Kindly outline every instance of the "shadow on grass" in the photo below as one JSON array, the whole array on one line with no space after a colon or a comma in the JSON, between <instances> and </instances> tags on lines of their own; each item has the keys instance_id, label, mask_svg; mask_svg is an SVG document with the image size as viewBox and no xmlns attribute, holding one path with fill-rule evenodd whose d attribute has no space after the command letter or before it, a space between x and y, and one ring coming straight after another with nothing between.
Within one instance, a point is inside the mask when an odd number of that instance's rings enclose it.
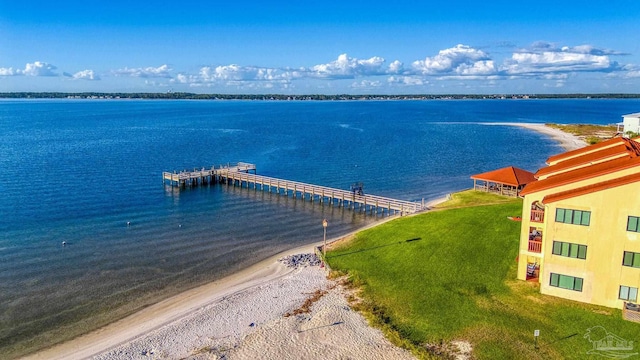
<instances>
[{"instance_id":1,"label":"shadow on grass","mask_svg":"<svg viewBox=\"0 0 640 360\"><path fill-rule=\"evenodd\" d=\"M327 256L327 259L331 258L335 258L354 254L373 250L377 249L401 244L406 243L422 240L419 236L418 238L414 238L387 244L375 246L374 247L366 248L354 251L332 256Z\"/></svg>"},{"instance_id":2,"label":"shadow on grass","mask_svg":"<svg viewBox=\"0 0 640 360\"><path fill-rule=\"evenodd\" d=\"M574 334L569 335L558 339L551 342L549 343L551 344L568 339L573 337L579 335L578 333L574 333Z\"/></svg>"}]
</instances>

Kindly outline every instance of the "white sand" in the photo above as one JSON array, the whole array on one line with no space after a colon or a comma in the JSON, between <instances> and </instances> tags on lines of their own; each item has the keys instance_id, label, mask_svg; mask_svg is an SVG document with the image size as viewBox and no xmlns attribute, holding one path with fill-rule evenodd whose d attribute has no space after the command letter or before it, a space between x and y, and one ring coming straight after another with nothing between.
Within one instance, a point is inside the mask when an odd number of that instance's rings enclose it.
<instances>
[{"instance_id":1,"label":"white sand","mask_svg":"<svg viewBox=\"0 0 640 360\"><path fill-rule=\"evenodd\" d=\"M393 346L385 339L382 333L369 327L363 317L348 306L343 288L337 287L327 293L314 304L312 313L279 318L261 327L246 337L240 347L234 349L227 354L230 359L341 359L415 359L408 351Z\"/></svg>"},{"instance_id":2,"label":"white sand","mask_svg":"<svg viewBox=\"0 0 640 360\"><path fill-rule=\"evenodd\" d=\"M356 358L385 359L413 359L409 353L390 344L379 330L369 327L363 317L350 309L340 287L326 278L326 271L317 266L301 267L297 269L288 268L276 260L284 255L313 251L315 244L280 254L228 278L185 292L99 330L33 355L27 359L220 359L299 359L321 357L332 359ZM329 290L313 305L311 313L288 317L283 316L299 308L317 290Z\"/></svg>"},{"instance_id":3,"label":"white sand","mask_svg":"<svg viewBox=\"0 0 640 360\"><path fill-rule=\"evenodd\" d=\"M584 147L588 144L583 140L576 136L554 128L549 127L543 124L531 123L497 123L481 123L484 125L511 126L517 126L532 130L546 135L557 141L564 150L568 151Z\"/></svg>"}]
</instances>

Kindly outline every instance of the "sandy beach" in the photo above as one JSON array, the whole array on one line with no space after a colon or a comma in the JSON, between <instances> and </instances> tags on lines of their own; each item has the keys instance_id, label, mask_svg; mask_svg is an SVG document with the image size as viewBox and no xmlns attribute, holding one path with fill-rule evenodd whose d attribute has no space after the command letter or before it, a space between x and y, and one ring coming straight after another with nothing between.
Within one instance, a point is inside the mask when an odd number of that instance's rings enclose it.
<instances>
[{"instance_id":1,"label":"sandy beach","mask_svg":"<svg viewBox=\"0 0 640 360\"><path fill-rule=\"evenodd\" d=\"M291 250L268 259L227 278L205 285L170 298L99 330L27 357L27 359L218 359L223 358L244 359L253 358L272 359L329 358L408 359L414 358L407 351L397 348L387 341L379 330L369 327L363 317L349 308L343 288L334 281L328 280L326 269L303 262L295 266L278 261L292 255L301 254L313 255L316 244ZM287 316L303 306L318 290L323 294L311 306L310 312Z\"/></svg>"},{"instance_id":2,"label":"sandy beach","mask_svg":"<svg viewBox=\"0 0 640 360\"><path fill-rule=\"evenodd\" d=\"M586 146L586 142L574 135L547 126L543 124L529 123L499 123L483 123L484 125L507 126L517 126L538 132L548 136L559 143L560 146L566 151L571 151Z\"/></svg>"},{"instance_id":3,"label":"sandy beach","mask_svg":"<svg viewBox=\"0 0 640 360\"><path fill-rule=\"evenodd\" d=\"M279 261L295 254L312 255L317 244L312 244L279 254L228 277L177 295L96 331L29 356L26 359L219 359L301 359L320 358L413 359L410 353L391 344L380 331L369 326L362 316L350 309L346 296L347 291L335 281L327 279L326 269L303 260L296 262ZM501 125L518 126L542 133L553 138L567 151L587 145L583 141L574 136L541 124L511 123L489 123L485 125ZM306 302L311 302L309 312L299 311ZM446 198L429 201L428 206L432 206Z\"/></svg>"}]
</instances>

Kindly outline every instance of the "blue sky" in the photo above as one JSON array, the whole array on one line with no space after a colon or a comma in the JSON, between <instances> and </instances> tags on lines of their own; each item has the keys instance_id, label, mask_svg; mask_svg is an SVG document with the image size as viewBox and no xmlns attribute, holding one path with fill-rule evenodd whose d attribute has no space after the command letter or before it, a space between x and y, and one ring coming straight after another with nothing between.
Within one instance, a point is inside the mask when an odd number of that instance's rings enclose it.
<instances>
[{"instance_id":1,"label":"blue sky","mask_svg":"<svg viewBox=\"0 0 640 360\"><path fill-rule=\"evenodd\" d=\"M548 1L524 2L499 0L488 2L445 1L437 3L422 1L337 1L311 2L282 1L238 2L198 1L63 1L35 2L0 1L0 91L49 91L152 92L181 91L201 93L356 94L433 94L564 93L640 93L640 1Z\"/></svg>"}]
</instances>

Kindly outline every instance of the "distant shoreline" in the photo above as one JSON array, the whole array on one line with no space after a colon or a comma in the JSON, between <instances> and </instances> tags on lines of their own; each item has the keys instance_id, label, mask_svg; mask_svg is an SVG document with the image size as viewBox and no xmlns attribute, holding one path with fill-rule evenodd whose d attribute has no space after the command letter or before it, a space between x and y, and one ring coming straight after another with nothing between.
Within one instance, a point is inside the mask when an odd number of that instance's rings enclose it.
<instances>
[{"instance_id":1,"label":"distant shoreline","mask_svg":"<svg viewBox=\"0 0 640 360\"><path fill-rule=\"evenodd\" d=\"M640 99L640 94L609 93L593 94L525 94L521 93L517 94L400 94L396 95L378 94L203 94L180 92L150 93L140 92L127 93L121 92L83 92L79 93L61 92L5 92L0 94L0 99L62 99L85 100L114 100L133 99L164 100L248 100L271 101L326 101L399 100L522 100L545 99Z\"/></svg>"}]
</instances>

